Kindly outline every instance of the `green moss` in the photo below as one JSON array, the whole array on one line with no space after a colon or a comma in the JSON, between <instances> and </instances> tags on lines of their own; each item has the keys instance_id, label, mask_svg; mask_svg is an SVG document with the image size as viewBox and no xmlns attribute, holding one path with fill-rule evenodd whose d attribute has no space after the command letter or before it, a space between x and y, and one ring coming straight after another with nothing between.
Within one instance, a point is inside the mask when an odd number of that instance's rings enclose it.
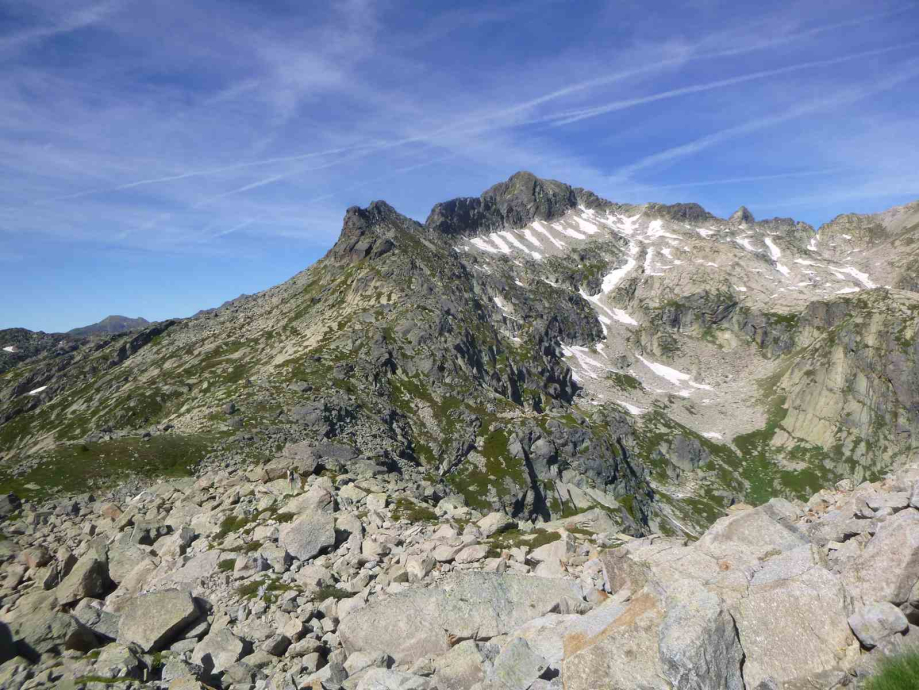
<instances>
[{"instance_id":1,"label":"green moss","mask_svg":"<svg viewBox=\"0 0 919 690\"><path fill-rule=\"evenodd\" d=\"M395 498L392 514L393 519L397 521L402 520L406 520L413 523L420 522L436 522L438 518L435 512L429 507L423 504L415 502L403 497Z\"/></svg>"},{"instance_id":2,"label":"green moss","mask_svg":"<svg viewBox=\"0 0 919 690\"><path fill-rule=\"evenodd\" d=\"M321 602L330 598L338 600L350 598L354 596L352 593L330 585L320 587L312 596L312 600L315 602Z\"/></svg>"},{"instance_id":3,"label":"green moss","mask_svg":"<svg viewBox=\"0 0 919 690\"><path fill-rule=\"evenodd\" d=\"M223 539L231 533L241 530L256 520L255 516L247 516L227 515L222 521L216 536L219 539Z\"/></svg>"},{"instance_id":4,"label":"green moss","mask_svg":"<svg viewBox=\"0 0 919 690\"><path fill-rule=\"evenodd\" d=\"M235 559L226 559L219 561L218 565L218 569L222 572L230 572L234 570L235 564Z\"/></svg>"},{"instance_id":5,"label":"green moss","mask_svg":"<svg viewBox=\"0 0 919 690\"><path fill-rule=\"evenodd\" d=\"M538 528L530 532L525 532L515 529L508 530L493 535L487 542L489 547L487 557L492 558L500 557L503 551L524 546L529 550L533 550L542 546L553 543L561 538L561 534L557 531L549 531Z\"/></svg>"},{"instance_id":6,"label":"green moss","mask_svg":"<svg viewBox=\"0 0 919 690\"><path fill-rule=\"evenodd\" d=\"M491 488L498 498L504 498L529 484L523 460L510 456L507 450L508 437L505 431L499 428L491 430L484 438L481 453L485 460L484 469L477 467L472 463L464 463L446 478L451 487L466 498L468 506L478 510L488 510L490 506L487 496Z\"/></svg>"}]
</instances>

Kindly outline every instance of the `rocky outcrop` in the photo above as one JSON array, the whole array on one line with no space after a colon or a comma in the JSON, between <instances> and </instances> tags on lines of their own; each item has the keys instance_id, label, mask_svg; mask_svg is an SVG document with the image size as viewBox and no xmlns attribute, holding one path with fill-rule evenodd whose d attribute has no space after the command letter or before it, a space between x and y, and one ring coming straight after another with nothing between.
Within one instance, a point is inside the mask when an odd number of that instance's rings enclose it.
<instances>
[{"instance_id":1,"label":"rocky outcrop","mask_svg":"<svg viewBox=\"0 0 919 690\"><path fill-rule=\"evenodd\" d=\"M236 687L418 688L458 690L582 688L751 690L843 687L865 679L883 658L919 644L919 466L910 466L877 483L842 482L813 496L807 503L774 499L756 508L738 503L696 540L656 534L635 539L616 531L616 507L589 510L555 523L531 522L468 508L462 496L437 497L394 473L353 471L333 460L356 457L344 447L295 444L266 465L150 485L138 494L125 492L37 505L26 500L4 528L12 537L0 551L0 642L6 633L17 655L0 662L0 677L10 689L60 687L86 676L118 677L125 687L209 686ZM112 591L102 577L125 535L144 534L131 543L145 554ZM321 464L337 467L335 479L314 474ZM519 441L535 454L539 442Z\"/></svg>"}]
</instances>

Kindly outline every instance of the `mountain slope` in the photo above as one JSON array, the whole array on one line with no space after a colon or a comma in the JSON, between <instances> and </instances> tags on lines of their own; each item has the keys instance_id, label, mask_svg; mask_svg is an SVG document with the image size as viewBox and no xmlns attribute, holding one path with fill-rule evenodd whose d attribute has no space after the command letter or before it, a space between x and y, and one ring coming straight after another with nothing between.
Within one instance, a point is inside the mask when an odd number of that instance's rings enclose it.
<instances>
[{"instance_id":1,"label":"mountain slope","mask_svg":"<svg viewBox=\"0 0 919 690\"><path fill-rule=\"evenodd\" d=\"M915 452L919 413L915 399L919 294L876 286L900 258L888 246L909 246L918 233L908 212L879 214L861 250L833 247L834 226L820 231L787 218L758 221L744 208L722 221L695 204L627 206L608 202L585 190L521 172L478 196L436 204L424 225L404 217L382 201L347 211L339 241L322 260L285 283L184 320L173 320L62 353L50 351L22 362L0 377L0 442L6 487L29 491L86 487L85 468L93 467L92 482L129 472L185 473L199 461L227 466L270 461L287 441L332 439L356 447L360 462L403 474L435 495L459 494L471 506L546 520L599 507L626 531L698 532L732 502L813 492L833 478L875 476Z\"/></svg>"}]
</instances>

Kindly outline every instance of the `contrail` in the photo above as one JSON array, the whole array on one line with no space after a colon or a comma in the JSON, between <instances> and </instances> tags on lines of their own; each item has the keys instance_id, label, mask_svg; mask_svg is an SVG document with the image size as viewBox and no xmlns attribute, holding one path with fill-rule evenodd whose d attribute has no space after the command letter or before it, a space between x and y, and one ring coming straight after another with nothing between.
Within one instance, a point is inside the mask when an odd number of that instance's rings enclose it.
<instances>
[{"instance_id":1,"label":"contrail","mask_svg":"<svg viewBox=\"0 0 919 690\"><path fill-rule=\"evenodd\" d=\"M691 155L732 138L817 112L829 108L836 107L857 101L873 94L893 88L898 85L919 76L919 60L909 62L910 67L902 71L897 75L882 80L870 87L859 89L850 89L838 96L797 107L780 114L757 119L705 136L683 145L671 148L644 158L631 165L622 168L612 177L622 179L639 170L661 163Z\"/></svg>"},{"instance_id":2,"label":"contrail","mask_svg":"<svg viewBox=\"0 0 919 690\"><path fill-rule=\"evenodd\" d=\"M292 156L278 157L220 167L182 173L174 175L135 181L114 187L96 189L53 198L34 203L38 204L83 197L95 194L117 192L142 186L222 173L254 167L268 165L281 162L288 162L347 152L364 148L372 149L380 145L361 144Z\"/></svg>"},{"instance_id":3,"label":"contrail","mask_svg":"<svg viewBox=\"0 0 919 690\"><path fill-rule=\"evenodd\" d=\"M737 177L686 183L682 183L662 185L650 185L642 187L637 187L632 190L618 190L622 193L633 191L662 190L736 184L740 183L794 178L822 176L842 172L853 171L852 167L837 167L818 170L780 173L775 174L751 176Z\"/></svg>"},{"instance_id":4,"label":"contrail","mask_svg":"<svg viewBox=\"0 0 919 690\"><path fill-rule=\"evenodd\" d=\"M754 52L842 28L859 25L882 18L914 10L916 7L905 7L899 9L817 27L759 43L731 49L713 52L692 54L696 47L690 49L690 55L662 60L651 64L580 82L495 112L464 120L449 127L450 129L468 124L502 117L530 109L538 105L575 93L587 90L687 62L724 57ZM446 127L434 132L438 134L448 129ZM522 124L533 124L529 122Z\"/></svg>"},{"instance_id":5,"label":"contrail","mask_svg":"<svg viewBox=\"0 0 919 690\"><path fill-rule=\"evenodd\" d=\"M913 41L894 46L857 53L837 58L807 62L776 69L759 71L749 74L671 90L648 96L618 101L608 104L560 114L545 119L554 120L557 127L605 114L649 103L695 93L703 92L743 83L819 67L834 65L917 46L919 41Z\"/></svg>"}]
</instances>

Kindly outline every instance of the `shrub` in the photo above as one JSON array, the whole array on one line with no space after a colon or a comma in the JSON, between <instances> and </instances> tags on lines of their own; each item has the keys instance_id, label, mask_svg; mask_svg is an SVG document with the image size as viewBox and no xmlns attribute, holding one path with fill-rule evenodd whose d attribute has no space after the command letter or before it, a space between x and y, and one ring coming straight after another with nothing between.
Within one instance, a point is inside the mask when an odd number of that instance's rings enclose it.
<instances>
[{"instance_id":1,"label":"shrub","mask_svg":"<svg viewBox=\"0 0 919 690\"><path fill-rule=\"evenodd\" d=\"M868 679L865 690L913 690L919 687L919 652L912 651L883 660L880 664L877 673Z\"/></svg>"}]
</instances>

